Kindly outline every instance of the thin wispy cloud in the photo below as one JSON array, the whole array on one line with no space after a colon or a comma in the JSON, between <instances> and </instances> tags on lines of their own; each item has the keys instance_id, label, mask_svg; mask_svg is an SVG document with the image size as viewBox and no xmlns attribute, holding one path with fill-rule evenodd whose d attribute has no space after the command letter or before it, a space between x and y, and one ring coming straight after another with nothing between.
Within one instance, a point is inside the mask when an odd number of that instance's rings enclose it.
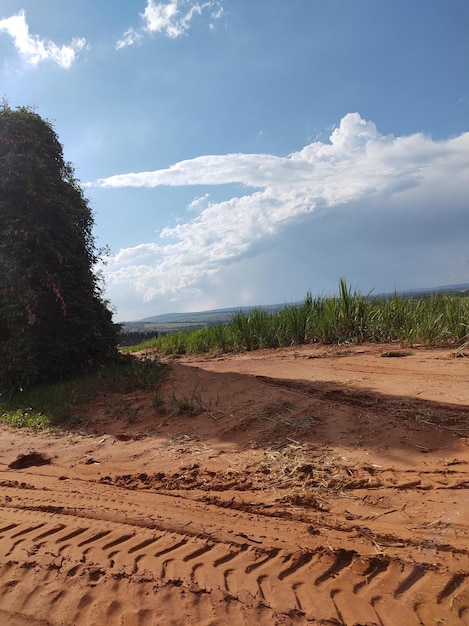
<instances>
[{"instance_id":1,"label":"thin wispy cloud","mask_svg":"<svg viewBox=\"0 0 469 626\"><path fill-rule=\"evenodd\" d=\"M135 31L133 27L130 27L117 42L116 47L117 50L133 45L139 42L142 38L142 34Z\"/></svg>"},{"instance_id":2,"label":"thin wispy cloud","mask_svg":"<svg viewBox=\"0 0 469 626\"><path fill-rule=\"evenodd\" d=\"M362 119L358 113L349 113L331 133L329 142L316 141L285 157L262 154L236 154L203 156L181 162L162 170L118 175L96 181L93 185L104 188L203 185L240 183L251 188L246 195L215 203L201 201L209 198L203 195L188 208L203 208L193 219L162 230L158 240L122 250L112 258L106 271L108 286L128 284L146 302L165 296L190 294L199 289L201 283L215 278L224 268L249 256L256 245L273 237L281 238L284 230L318 210L322 211L355 205L383 207L401 206L404 197L409 197L409 219L420 211L425 197L430 203L427 210L441 212L441 197L456 198L456 204L469 194L469 132L445 141L435 141L430 137L420 134L398 137L380 134L373 122ZM440 218L443 222L448 218L441 213Z\"/></svg>"},{"instance_id":3,"label":"thin wispy cloud","mask_svg":"<svg viewBox=\"0 0 469 626\"><path fill-rule=\"evenodd\" d=\"M209 27L213 28L214 21L220 19L223 14L223 8L221 2L217 0L210 0L202 3L191 0L171 0L167 2L156 2L152 0L147 0L147 4L144 10L140 15L143 23L140 29L136 30L132 27L127 30L117 43L116 48L120 49L138 43L145 34L161 34L173 40L187 33L195 17L205 15L209 20Z\"/></svg>"},{"instance_id":4,"label":"thin wispy cloud","mask_svg":"<svg viewBox=\"0 0 469 626\"><path fill-rule=\"evenodd\" d=\"M0 33L6 33L11 37L16 48L20 54L28 64L35 66L42 62L50 61L65 69L69 69L76 59L80 51L84 49L87 45L86 39L77 37L73 39L67 44L59 46L51 40L41 39L39 35L30 33L24 9L17 14L0 20Z\"/></svg>"}]
</instances>

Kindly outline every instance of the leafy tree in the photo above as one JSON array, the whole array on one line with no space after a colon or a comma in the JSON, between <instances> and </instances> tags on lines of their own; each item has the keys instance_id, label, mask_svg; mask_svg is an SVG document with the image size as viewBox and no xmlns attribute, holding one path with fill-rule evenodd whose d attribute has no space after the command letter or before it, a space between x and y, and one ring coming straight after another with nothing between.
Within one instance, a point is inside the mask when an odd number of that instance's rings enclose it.
<instances>
[{"instance_id":1,"label":"leafy tree","mask_svg":"<svg viewBox=\"0 0 469 626\"><path fill-rule=\"evenodd\" d=\"M99 280L93 270L99 256L92 233L94 222L92 213L70 165L64 162L62 147L50 122L44 120L30 108L20 107L14 110L4 101L0 106L0 390L22 387L42 381L55 379L116 357L118 329L112 322L112 314L103 300Z\"/></svg>"}]
</instances>

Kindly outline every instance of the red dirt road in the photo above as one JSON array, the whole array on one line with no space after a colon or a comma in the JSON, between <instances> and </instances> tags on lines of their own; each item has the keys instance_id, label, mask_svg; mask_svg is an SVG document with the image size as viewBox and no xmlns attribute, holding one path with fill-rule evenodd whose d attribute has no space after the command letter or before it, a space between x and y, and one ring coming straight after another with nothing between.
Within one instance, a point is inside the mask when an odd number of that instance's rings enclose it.
<instances>
[{"instance_id":1,"label":"red dirt road","mask_svg":"<svg viewBox=\"0 0 469 626\"><path fill-rule=\"evenodd\" d=\"M0 427L0 625L58 626L277 625L415 626L469 624L469 361L446 350L400 349L395 346L366 345L349 348L304 347L207 358L173 360L158 396L141 392L100 398L90 407L79 431L50 435L35 435ZM180 414L185 404L201 411L197 416Z\"/></svg>"}]
</instances>

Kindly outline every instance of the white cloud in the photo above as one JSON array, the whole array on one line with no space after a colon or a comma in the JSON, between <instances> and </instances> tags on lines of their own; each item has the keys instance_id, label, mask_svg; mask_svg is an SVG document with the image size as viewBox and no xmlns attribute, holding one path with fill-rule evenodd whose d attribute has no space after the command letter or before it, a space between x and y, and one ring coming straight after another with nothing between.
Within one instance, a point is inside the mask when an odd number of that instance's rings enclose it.
<instances>
[{"instance_id":1,"label":"white cloud","mask_svg":"<svg viewBox=\"0 0 469 626\"><path fill-rule=\"evenodd\" d=\"M60 46L49 40L43 40L37 35L30 34L24 10L20 10L18 14L11 17L0 20L0 33L4 32L11 36L15 46L26 62L34 66L43 61L51 61L64 68L69 69L75 60L79 52L88 45L84 38L74 38L69 44Z\"/></svg>"},{"instance_id":2,"label":"white cloud","mask_svg":"<svg viewBox=\"0 0 469 626\"><path fill-rule=\"evenodd\" d=\"M285 233L301 221L308 220L309 228L315 229L309 216L320 209L320 215L354 210L349 219L351 225L368 211L370 225L380 213L384 223L399 220L403 230L395 242L395 254L399 255L399 242L405 239L409 250L416 250L428 221L435 225L435 238L451 237L447 220L460 219L469 191L469 133L439 143L421 134L399 137L381 135L373 123L362 119L357 112L345 116L331 134L329 142L315 142L285 157L262 154L236 154L204 156L181 162L163 170L119 175L97 181L99 187L148 187L186 185L211 185L237 182L257 189L243 196L216 203L210 202L204 207L207 195L195 200L192 208L201 209L196 217L160 231L160 240L121 250L110 262L106 271L107 281L111 294L123 285L132 286L145 303L175 297L194 302L195 294L215 292L221 275L234 274L233 266L246 264L246 260L270 241L280 242ZM243 270L243 285L248 284L251 276ZM416 238L414 247L408 239L410 232ZM386 232L377 234L386 243ZM350 259L341 261L350 267L353 263ZM345 266L340 275L348 271Z\"/></svg>"},{"instance_id":3,"label":"white cloud","mask_svg":"<svg viewBox=\"0 0 469 626\"><path fill-rule=\"evenodd\" d=\"M188 211L199 211L209 205L209 201L210 195L211 194L207 193L200 197L196 197L189 203L188 208L187 206Z\"/></svg>"},{"instance_id":4,"label":"white cloud","mask_svg":"<svg viewBox=\"0 0 469 626\"><path fill-rule=\"evenodd\" d=\"M185 31L181 19L180 12L178 8L178 1L174 0L168 3L156 3L152 0L149 0L142 16L145 22L145 30L151 33L157 32L158 33L162 32L171 38L179 37Z\"/></svg>"},{"instance_id":5,"label":"white cloud","mask_svg":"<svg viewBox=\"0 0 469 626\"><path fill-rule=\"evenodd\" d=\"M163 170L118 175L98 180L95 185L102 187L156 187L160 185L176 186L191 185L213 185L229 183L240 183L254 187L264 187L273 183L275 179L291 179L291 170L295 170L297 176L308 176L309 167L304 167L301 162L296 163L290 158L284 158L262 154L229 154L227 155L210 155L183 161L167 169Z\"/></svg>"},{"instance_id":6,"label":"white cloud","mask_svg":"<svg viewBox=\"0 0 469 626\"><path fill-rule=\"evenodd\" d=\"M195 16L201 16L206 12L212 20L220 19L223 14L223 8L220 0L211 0L201 3L190 0L170 0L166 2L155 2L155 0L148 0L144 12L139 15L144 22L140 33L130 28L117 43L117 49L132 45L139 41L144 33L152 34L156 33L161 34L173 39L180 37L188 31ZM209 22L209 27L213 29L213 22Z\"/></svg>"},{"instance_id":7,"label":"white cloud","mask_svg":"<svg viewBox=\"0 0 469 626\"><path fill-rule=\"evenodd\" d=\"M122 38L117 41L116 48L117 50L133 45L137 43L141 40L142 36L141 34L137 32L131 27L123 34Z\"/></svg>"}]
</instances>

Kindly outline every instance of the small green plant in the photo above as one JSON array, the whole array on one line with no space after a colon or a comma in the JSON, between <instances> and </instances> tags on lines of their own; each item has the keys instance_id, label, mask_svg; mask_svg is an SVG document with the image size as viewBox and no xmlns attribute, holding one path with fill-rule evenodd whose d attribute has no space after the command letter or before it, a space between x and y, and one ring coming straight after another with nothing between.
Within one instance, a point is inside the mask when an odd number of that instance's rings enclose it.
<instances>
[{"instance_id":1,"label":"small green plant","mask_svg":"<svg viewBox=\"0 0 469 626\"><path fill-rule=\"evenodd\" d=\"M6 411L1 414L0 421L7 423L11 426L19 428L26 428L38 431L45 431L49 430L51 426L51 422L49 417L31 409L18 409L13 411Z\"/></svg>"},{"instance_id":2,"label":"small green plant","mask_svg":"<svg viewBox=\"0 0 469 626\"><path fill-rule=\"evenodd\" d=\"M210 409L210 402L207 406L203 401L200 392L197 391L197 385L190 395L184 394L177 396L174 391L170 394L169 403L171 408L174 413L179 415L194 416L198 415L204 411Z\"/></svg>"},{"instance_id":3,"label":"small green plant","mask_svg":"<svg viewBox=\"0 0 469 626\"><path fill-rule=\"evenodd\" d=\"M129 424L133 424L133 423L137 422L139 413L141 408L140 406L133 406L127 401L124 405L124 409L125 413L127 416L127 420Z\"/></svg>"},{"instance_id":4,"label":"small green plant","mask_svg":"<svg viewBox=\"0 0 469 626\"><path fill-rule=\"evenodd\" d=\"M153 407L157 413L161 414L165 414L166 412L166 406L164 398L158 393L154 396L152 403Z\"/></svg>"}]
</instances>

